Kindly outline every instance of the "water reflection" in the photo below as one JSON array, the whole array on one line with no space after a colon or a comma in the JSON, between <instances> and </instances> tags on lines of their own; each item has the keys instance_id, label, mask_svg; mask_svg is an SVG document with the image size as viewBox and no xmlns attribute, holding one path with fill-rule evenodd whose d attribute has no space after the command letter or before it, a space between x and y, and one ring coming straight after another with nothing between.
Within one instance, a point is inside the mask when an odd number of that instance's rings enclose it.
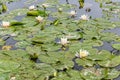
<instances>
[{"instance_id":1,"label":"water reflection","mask_svg":"<svg viewBox=\"0 0 120 80\"><path fill-rule=\"evenodd\" d=\"M69 4L69 2L70 1L66 0L66 3Z\"/></svg>"}]
</instances>

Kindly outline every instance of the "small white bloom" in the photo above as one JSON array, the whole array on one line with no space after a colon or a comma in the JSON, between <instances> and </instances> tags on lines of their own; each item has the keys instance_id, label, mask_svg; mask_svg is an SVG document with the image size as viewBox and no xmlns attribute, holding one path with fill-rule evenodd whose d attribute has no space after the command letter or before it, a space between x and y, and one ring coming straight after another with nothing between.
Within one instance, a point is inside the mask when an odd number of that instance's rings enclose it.
<instances>
[{"instance_id":1,"label":"small white bloom","mask_svg":"<svg viewBox=\"0 0 120 80\"><path fill-rule=\"evenodd\" d=\"M17 34L15 33L11 33L13 34L9 34L13 37L17 36Z\"/></svg>"},{"instance_id":2,"label":"small white bloom","mask_svg":"<svg viewBox=\"0 0 120 80\"><path fill-rule=\"evenodd\" d=\"M31 6L29 6L29 10L34 10L35 8L35 6L33 5Z\"/></svg>"},{"instance_id":3,"label":"small white bloom","mask_svg":"<svg viewBox=\"0 0 120 80\"><path fill-rule=\"evenodd\" d=\"M49 7L50 6L46 3L45 3L41 5L45 8Z\"/></svg>"},{"instance_id":4,"label":"small white bloom","mask_svg":"<svg viewBox=\"0 0 120 80\"><path fill-rule=\"evenodd\" d=\"M20 13L16 14L19 16L22 14Z\"/></svg>"},{"instance_id":5,"label":"small white bloom","mask_svg":"<svg viewBox=\"0 0 120 80\"><path fill-rule=\"evenodd\" d=\"M11 77L10 80L16 80L16 77Z\"/></svg>"},{"instance_id":6,"label":"small white bloom","mask_svg":"<svg viewBox=\"0 0 120 80\"><path fill-rule=\"evenodd\" d=\"M61 12L62 12L63 9L62 8L58 8L58 11Z\"/></svg>"},{"instance_id":7,"label":"small white bloom","mask_svg":"<svg viewBox=\"0 0 120 80\"><path fill-rule=\"evenodd\" d=\"M75 56L81 58L85 57L89 55L89 52L87 50L83 50L81 48L79 52L76 52Z\"/></svg>"},{"instance_id":8,"label":"small white bloom","mask_svg":"<svg viewBox=\"0 0 120 80\"><path fill-rule=\"evenodd\" d=\"M61 38L60 42L59 43L63 45L65 45L70 42L66 39L68 38Z\"/></svg>"},{"instance_id":9,"label":"small white bloom","mask_svg":"<svg viewBox=\"0 0 120 80\"><path fill-rule=\"evenodd\" d=\"M44 18L40 16L39 16L37 18L36 16L36 20L39 22L42 22Z\"/></svg>"},{"instance_id":10,"label":"small white bloom","mask_svg":"<svg viewBox=\"0 0 120 80\"><path fill-rule=\"evenodd\" d=\"M89 17L86 15L81 15L80 19L83 20L89 20Z\"/></svg>"},{"instance_id":11,"label":"small white bloom","mask_svg":"<svg viewBox=\"0 0 120 80\"><path fill-rule=\"evenodd\" d=\"M77 13L75 11L71 11L70 14L71 16L75 16Z\"/></svg>"},{"instance_id":12,"label":"small white bloom","mask_svg":"<svg viewBox=\"0 0 120 80\"><path fill-rule=\"evenodd\" d=\"M10 26L10 22L3 21L2 24L3 27L8 28Z\"/></svg>"}]
</instances>

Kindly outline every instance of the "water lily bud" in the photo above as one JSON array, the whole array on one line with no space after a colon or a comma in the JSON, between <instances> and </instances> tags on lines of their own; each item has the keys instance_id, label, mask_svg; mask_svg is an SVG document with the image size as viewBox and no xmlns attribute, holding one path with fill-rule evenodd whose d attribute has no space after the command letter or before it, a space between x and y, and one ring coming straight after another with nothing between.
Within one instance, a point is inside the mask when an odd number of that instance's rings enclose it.
<instances>
[{"instance_id":1,"label":"water lily bud","mask_svg":"<svg viewBox=\"0 0 120 80\"><path fill-rule=\"evenodd\" d=\"M43 20L44 18L40 16L36 17L36 20L39 22L43 22Z\"/></svg>"},{"instance_id":2,"label":"water lily bud","mask_svg":"<svg viewBox=\"0 0 120 80\"><path fill-rule=\"evenodd\" d=\"M58 8L58 11L61 12L64 10L62 8Z\"/></svg>"},{"instance_id":3,"label":"water lily bud","mask_svg":"<svg viewBox=\"0 0 120 80\"><path fill-rule=\"evenodd\" d=\"M41 5L45 8L49 7L50 6L46 3Z\"/></svg>"},{"instance_id":4,"label":"water lily bud","mask_svg":"<svg viewBox=\"0 0 120 80\"><path fill-rule=\"evenodd\" d=\"M16 80L16 77L11 77L10 80Z\"/></svg>"},{"instance_id":5,"label":"water lily bud","mask_svg":"<svg viewBox=\"0 0 120 80\"><path fill-rule=\"evenodd\" d=\"M75 56L81 58L85 57L89 55L89 52L87 50L83 50L81 48L79 52L76 52Z\"/></svg>"},{"instance_id":6,"label":"water lily bud","mask_svg":"<svg viewBox=\"0 0 120 80\"><path fill-rule=\"evenodd\" d=\"M75 16L77 14L76 11L71 11L70 14L71 16Z\"/></svg>"},{"instance_id":7,"label":"water lily bud","mask_svg":"<svg viewBox=\"0 0 120 80\"><path fill-rule=\"evenodd\" d=\"M57 76L57 72L54 72L53 76L54 75L55 78Z\"/></svg>"},{"instance_id":8,"label":"water lily bud","mask_svg":"<svg viewBox=\"0 0 120 80\"><path fill-rule=\"evenodd\" d=\"M2 4L2 11L5 12L7 11L7 8L6 4Z\"/></svg>"},{"instance_id":9,"label":"water lily bud","mask_svg":"<svg viewBox=\"0 0 120 80\"><path fill-rule=\"evenodd\" d=\"M83 20L89 20L89 17L86 15L81 15L80 19Z\"/></svg>"},{"instance_id":10,"label":"water lily bud","mask_svg":"<svg viewBox=\"0 0 120 80\"><path fill-rule=\"evenodd\" d=\"M34 10L35 8L35 6L33 5L31 6L29 6L29 10Z\"/></svg>"},{"instance_id":11,"label":"water lily bud","mask_svg":"<svg viewBox=\"0 0 120 80\"><path fill-rule=\"evenodd\" d=\"M65 45L70 42L66 39L68 38L61 38L60 42L59 43L63 45Z\"/></svg>"},{"instance_id":12,"label":"water lily bud","mask_svg":"<svg viewBox=\"0 0 120 80\"><path fill-rule=\"evenodd\" d=\"M2 24L3 27L8 28L10 26L10 22L3 21Z\"/></svg>"}]
</instances>

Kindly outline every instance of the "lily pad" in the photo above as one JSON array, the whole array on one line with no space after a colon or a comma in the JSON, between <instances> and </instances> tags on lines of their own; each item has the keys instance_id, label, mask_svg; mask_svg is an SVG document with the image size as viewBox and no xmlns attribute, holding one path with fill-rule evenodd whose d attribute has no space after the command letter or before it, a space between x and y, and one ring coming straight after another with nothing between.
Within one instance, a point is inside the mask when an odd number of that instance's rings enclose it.
<instances>
[{"instance_id":1,"label":"lily pad","mask_svg":"<svg viewBox=\"0 0 120 80\"><path fill-rule=\"evenodd\" d=\"M1 67L0 65L0 73L12 72L13 71L19 68L20 66L20 64L19 63L7 60L1 60L0 63Z\"/></svg>"},{"instance_id":2,"label":"lily pad","mask_svg":"<svg viewBox=\"0 0 120 80\"><path fill-rule=\"evenodd\" d=\"M120 59L119 61L120 57L120 56L116 56L112 58L104 61L98 62L98 64L104 67L114 67L120 64Z\"/></svg>"},{"instance_id":3,"label":"lily pad","mask_svg":"<svg viewBox=\"0 0 120 80\"><path fill-rule=\"evenodd\" d=\"M112 47L118 50L120 50L120 44L112 44Z\"/></svg>"},{"instance_id":4,"label":"lily pad","mask_svg":"<svg viewBox=\"0 0 120 80\"><path fill-rule=\"evenodd\" d=\"M80 74L82 75L80 76L84 79L89 80L100 80L106 76L103 74L104 69L100 69L90 68L85 68L87 69L83 69Z\"/></svg>"},{"instance_id":5,"label":"lily pad","mask_svg":"<svg viewBox=\"0 0 120 80\"><path fill-rule=\"evenodd\" d=\"M79 64L77 65L81 65L86 67L87 66L92 66L96 63L93 61L89 60L82 58L84 59L77 59L76 62L77 63Z\"/></svg>"}]
</instances>

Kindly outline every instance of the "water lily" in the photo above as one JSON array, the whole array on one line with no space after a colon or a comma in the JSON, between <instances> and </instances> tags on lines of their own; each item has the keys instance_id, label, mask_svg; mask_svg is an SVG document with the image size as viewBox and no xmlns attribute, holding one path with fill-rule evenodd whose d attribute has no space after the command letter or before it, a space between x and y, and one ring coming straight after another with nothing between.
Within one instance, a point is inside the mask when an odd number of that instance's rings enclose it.
<instances>
[{"instance_id":1,"label":"water lily","mask_svg":"<svg viewBox=\"0 0 120 80\"><path fill-rule=\"evenodd\" d=\"M70 42L66 39L68 38L63 38L65 37L61 38L60 42L57 42L63 45L65 45Z\"/></svg>"},{"instance_id":2,"label":"water lily","mask_svg":"<svg viewBox=\"0 0 120 80\"><path fill-rule=\"evenodd\" d=\"M78 52L76 52L75 56L81 58L85 57L89 55L89 52L86 50L80 49L80 51Z\"/></svg>"},{"instance_id":3,"label":"water lily","mask_svg":"<svg viewBox=\"0 0 120 80\"><path fill-rule=\"evenodd\" d=\"M41 5L45 8L49 7L50 6L46 3L45 3Z\"/></svg>"},{"instance_id":4,"label":"water lily","mask_svg":"<svg viewBox=\"0 0 120 80\"><path fill-rule=\"evenodd\" d=\"M10 80L16 80L16 77L11 77Z\"/></svg>"},{"instance_id":5,"label":"water lily","mask_svg":"<svg viewBox=\"0 0 120 80\"><path fill-rule=\"evenodd\" d=\"M36 20L39 22L43 22L43 20L44 18L40 16L36 17Z\"/></svg>"},{"instance_id":6,"label":"water lily","mask_svg":"<svg viewBox=\"0 0 120 80\"><path fill-rule=\"evenodd\" d=\"M58 11L61 12L64 10L62 8L58 8Z\"/></svg>"},{"instance_id":7,"label":"water lily","mask_svg":"<svg viewBox=\"0 0 120 80\"><path fill-rule=\"evenodd\" d=\"M76 11L71 11L69 14L73 17L77 14Z\"/></svg>"},{"instance_id":8,"label":"water lily","mask_svg":"<svg viewBox=\"0 0 120 80\"><path fill-rule=\"evenodd\" d=\"M8 28L10 26L10 22L4 21L3 20L2 25L3 27Z\"/></svg>"},{"instance_id":9,"label":"water lily","mask_svg":"<svg viewBox=\"0 0 120 80\"><path fill-rule=\"evenodd\" d=\"M83 20L89 20L89 17L88 16L84 14L85 15L81 15L80 19Z\"/></svg>"},{"instance_id":10,"label":"water lily","mask_svg":"<svg viewBox=\"0 0 120 80\"><path fill-rule=\"evenodd\" d=\"M33 5L31 6L29 6L29 10L34 10L35 8L35 6Z\"/></svg>"}]
</instances>

